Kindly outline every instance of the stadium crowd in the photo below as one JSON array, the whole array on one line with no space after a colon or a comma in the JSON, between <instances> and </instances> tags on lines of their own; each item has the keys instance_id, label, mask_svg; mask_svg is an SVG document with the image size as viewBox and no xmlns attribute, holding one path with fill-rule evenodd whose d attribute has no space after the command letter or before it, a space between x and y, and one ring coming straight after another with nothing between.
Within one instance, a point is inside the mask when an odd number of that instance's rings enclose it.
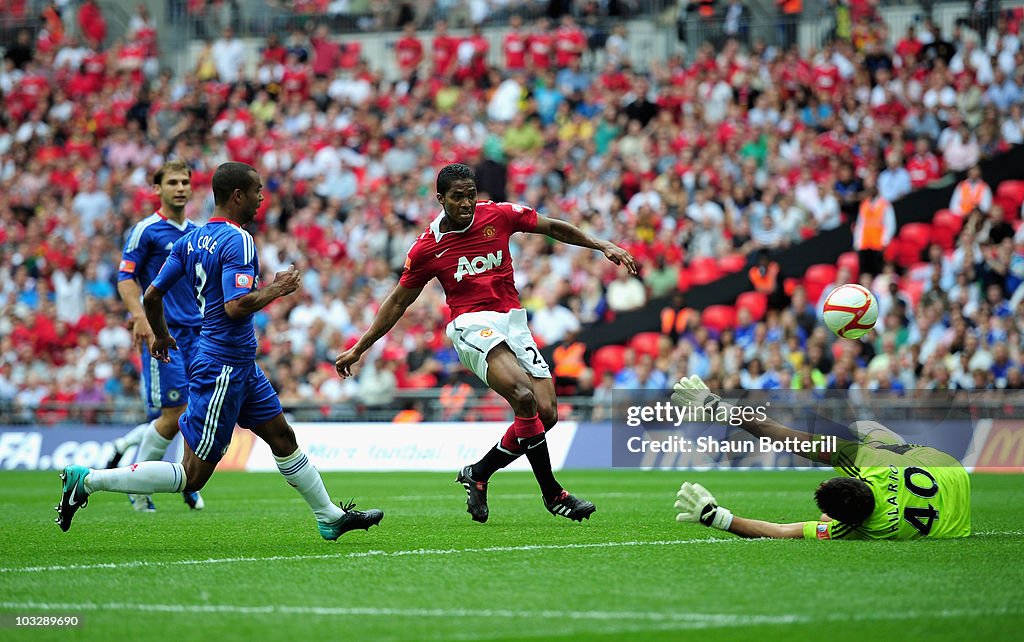
<instances>
[{"instance_id":1,"label":"stadium crowd","mask_svg":"<svg viewBox=\"0 0 1024 642\"><path fill-rule=\"evenodd\" d=\"M678 291L695 259L738 254L748 262L857 219L864 202L891 201L1024 142L1024 61L1019 16L1003 15L981 34L964 25L945 35L931 22L896 37L871 11L858 18L850 36L803 51L727 40L718 47L705 43L687 56L638 64L627 57L629 34L618 26L595 57L571 14L555 24L511 20L498 68L485 63L490 41L478 30L454 37L440 20L430 35L407 28L395 43L398 78L384 78L375 62L351 56L325 29L269 37L251 66L230 26L210 43L191 72L176 76L158 67L154 19L140 9L123 40L108 41L95 13L66 34L47 22L34 39L26 32L6 50L0 75L0 401L41 422L64 421L73 407L105 402L139 410L138 360L114 285L123 239L130 226L154 209L151 175L166 159L179 158L190 164L195 197L187 215L201 224L213 210L210 176L228 158L256 165L266 186L256 237L265 279L292 262L304 273L304 289L258 314L263 367L286 403L387 406L401 388L428 388L469 380L443 335L446 313L439 287L430 287L352 380L335 376L332 358L368 326L382 297L393 287L411 243L438 211L433 181L440 166L463 161L477 168L481 197L520 202L624 244L644 267L639 281L593 253L525 234L513 239L517 282L540 344L568 342L581 330ZM838 342L827 333L801 287L776 298L761 322L740 314L738 328L716 333L694 320L665 337L656 356L627 353L623 369L596 377L588 368L574 372L574 393L606 398L612 387L668 388L680 375L699 374L713 387L872 388L1021 388L1023 320L1024 232L996 202L970 198L954 251L931 248L912 271L886 261L858 277L877 294L882 311L877 329L863 342ZM857 280L841 268L836 283Z\"/></svg>"}]
</instances>

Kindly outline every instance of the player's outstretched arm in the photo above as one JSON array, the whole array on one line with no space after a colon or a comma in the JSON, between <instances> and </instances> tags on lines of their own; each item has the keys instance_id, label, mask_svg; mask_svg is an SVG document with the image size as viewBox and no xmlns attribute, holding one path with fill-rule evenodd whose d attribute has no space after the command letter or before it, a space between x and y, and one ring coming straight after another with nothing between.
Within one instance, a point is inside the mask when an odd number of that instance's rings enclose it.
<instances>
[{"instance_id":1,"label":"player's outstretched arm","mask_svg":"<svg viewBox=\"0 0 1024 642\"><path fill-rule=\"evenodd\" d=\"M744 409L723 401L719 395L713 393L697 374L682 378L673 386L672 402L681 407L704 407L712 417L723 414L721 408L726 409L729 417L735 417L741 420L740 426L755 437L767 437L775 441L793 440L797 443L810 442L818 444L824 437L799 431L779 423L769 418L759 419L757 413L748 408ZM830 463L831 452L797 449L797 453L814 462Z\"/></svg>"},{"instance_id":2,"label":"player's outstretched arm","mask_svg":"<svg viewBox=\"0 0 1024 642\"><path fill-rule=\"evenodd\" d=\"M233 320L241 319L262 309L278 298L289 295L298 289L301 282L301 274L294 265L290 265L287 269L276 273L274 280L271 284L258 290L254 290L236 299L231 300L224 303L224 309L227 316Z\"/></svg>"},{"instance_id":3,"label":"player's outstretched arm","mask_svg":"<svg viewBox=\"0 0 1024 642\"><path fill-rule=\"evenodd\" d=\"M803 538L804 523L780 524L735 516L727 509L719 505L713 495L701 485L684 482L677 493L676 508L680 511L675 520L681 522L701 523L706 526L729 532L745 538Z\"/></svg>"},{"instance_id":4,"label":"player's outstretched arm","mask_svg":"<svg viewBox=\"0 0 1024 642\"><path fill-rule=\"evenodd\" d=\"M149 350L154 338L154 334L151 326L147 319L142 303L142 291L137 281L133 278L119 281L117 285L117 290L120 298L131 316L131 328L133 347Z\"/></svg>"},{"instance_id":5,"label":"player's outstretched arm","mask_svg":"<svg viewBox=\"0 0 1024 642\"><path fill-rule=\"evenodd\" d=\"M402 317L410 305L418 298L423 288L408 288L399 284L391 292L382 304L378 313L370 327L351 349L339 354L336 358L336 370L343 379L352 375L351 368L374 343L390 331L393 327Z\"/></svg>"},{"instance_id":6,"label":"player's outstretched arm","mask_svg":"<svg viewBox=\"0 0 1024 642\"><path fill-rule=\"evenodd\" d=\"M177 350L176 342L169 332L165 317L163 303L164 291L150 284L143 298L143 305L145 312L145 316L153 332L153 339L150 345L150 351L153 358L165 363L170 362L170 350Z\"/></svg>"},{"instance_id":7,"label":"player's outstretched arm","mask_svg":"<svg viewBox=\"0 0 1024 642\"><path fill-rule=\"evenodd\" d=\"M618 265L625 265L631 274L636 275L637 269L633 257L625 250L610 242L593 237L569 222L538 215L536 226L533 233L546 235L560 242L602 251L609 260Z\"/></svg>"}]
</instances>

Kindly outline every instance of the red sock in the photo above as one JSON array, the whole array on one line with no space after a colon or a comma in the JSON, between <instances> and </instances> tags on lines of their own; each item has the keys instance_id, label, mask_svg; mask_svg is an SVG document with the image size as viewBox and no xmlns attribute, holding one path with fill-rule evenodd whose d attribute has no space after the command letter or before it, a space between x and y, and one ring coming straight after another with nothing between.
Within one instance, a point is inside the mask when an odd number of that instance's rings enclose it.
<instances>
[{"instance_id":1,"label":"red sock","mask_svg":"<svg viewBox=\"0 0 1024 642\"><path fill-rule=\"evenodd\" d=\"M515 417L513 424L508 428L506 432L502 437L500 443L501 448L511 453L518 454L523 453L518 440L544 433L544 427L537 414L532 417L528 418Z\"/></svg>"},{"instance_id":2,"label":"red sock","mask_svg":"<svg viewBox=\"0 0 1024 642\"><path fill-rule=\"evenodd\" d=\"M515 426L513 423L506 431L502 437L499 444L501 449L507 452L517 456L521 454L522 450L519 445L515 433Z\"/></svg>"},{"instance_id":3,"label":"red sock","mask_svg":"<svg viewBox=\"0 0 1024 642\"><path fill-rule=\"evenodd\" d=\"M538 414L528 418L515 417L514 421L511 428L514 432L516 437L520 439L524 439L544 433L544 428L543 424L540 420Z\"/></svg>"}]
</instances>

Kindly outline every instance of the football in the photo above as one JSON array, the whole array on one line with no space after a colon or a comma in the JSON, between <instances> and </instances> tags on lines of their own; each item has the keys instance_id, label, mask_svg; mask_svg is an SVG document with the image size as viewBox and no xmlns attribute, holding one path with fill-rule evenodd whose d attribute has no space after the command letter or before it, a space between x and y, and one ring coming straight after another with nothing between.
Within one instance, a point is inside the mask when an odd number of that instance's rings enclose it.
<instances>
[{"instance_id":1,"label":"football","mask_svg":"<svg viewBox=\"0 0 1024 642\"><path fill-rule=\"evenodd\" d=\"M823 309L823 315L826 326L839 337L849 339L858 339L873 328L878 318L878 303L873 294L863 286L855 284L845 284L836 288L826 297Z\"/></svg>"}]
</instances>

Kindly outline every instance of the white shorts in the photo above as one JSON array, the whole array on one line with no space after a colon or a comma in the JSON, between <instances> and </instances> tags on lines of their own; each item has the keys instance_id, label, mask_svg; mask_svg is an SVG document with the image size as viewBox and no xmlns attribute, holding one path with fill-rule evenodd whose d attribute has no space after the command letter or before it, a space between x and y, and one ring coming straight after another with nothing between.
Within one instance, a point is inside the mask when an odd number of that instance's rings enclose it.
<instances>
[{"instance_id":1,"label":"white shorts","mask_svg":"<svg viewBox=\"0 0 1024 642\"><path fill-rule=\"evenodd\" d=\"M502 343L507 344L517 358L520 365L526 373L536 378L551 378L550 368L541 355L527 324L527 315L525 309L514 309L504 313L485 311L466 313L461 315L447 325L446 334L452 342L463 364L479 377L483 382L487 384L487 356L492 349Z\"/></svg>"}]
</instances>

